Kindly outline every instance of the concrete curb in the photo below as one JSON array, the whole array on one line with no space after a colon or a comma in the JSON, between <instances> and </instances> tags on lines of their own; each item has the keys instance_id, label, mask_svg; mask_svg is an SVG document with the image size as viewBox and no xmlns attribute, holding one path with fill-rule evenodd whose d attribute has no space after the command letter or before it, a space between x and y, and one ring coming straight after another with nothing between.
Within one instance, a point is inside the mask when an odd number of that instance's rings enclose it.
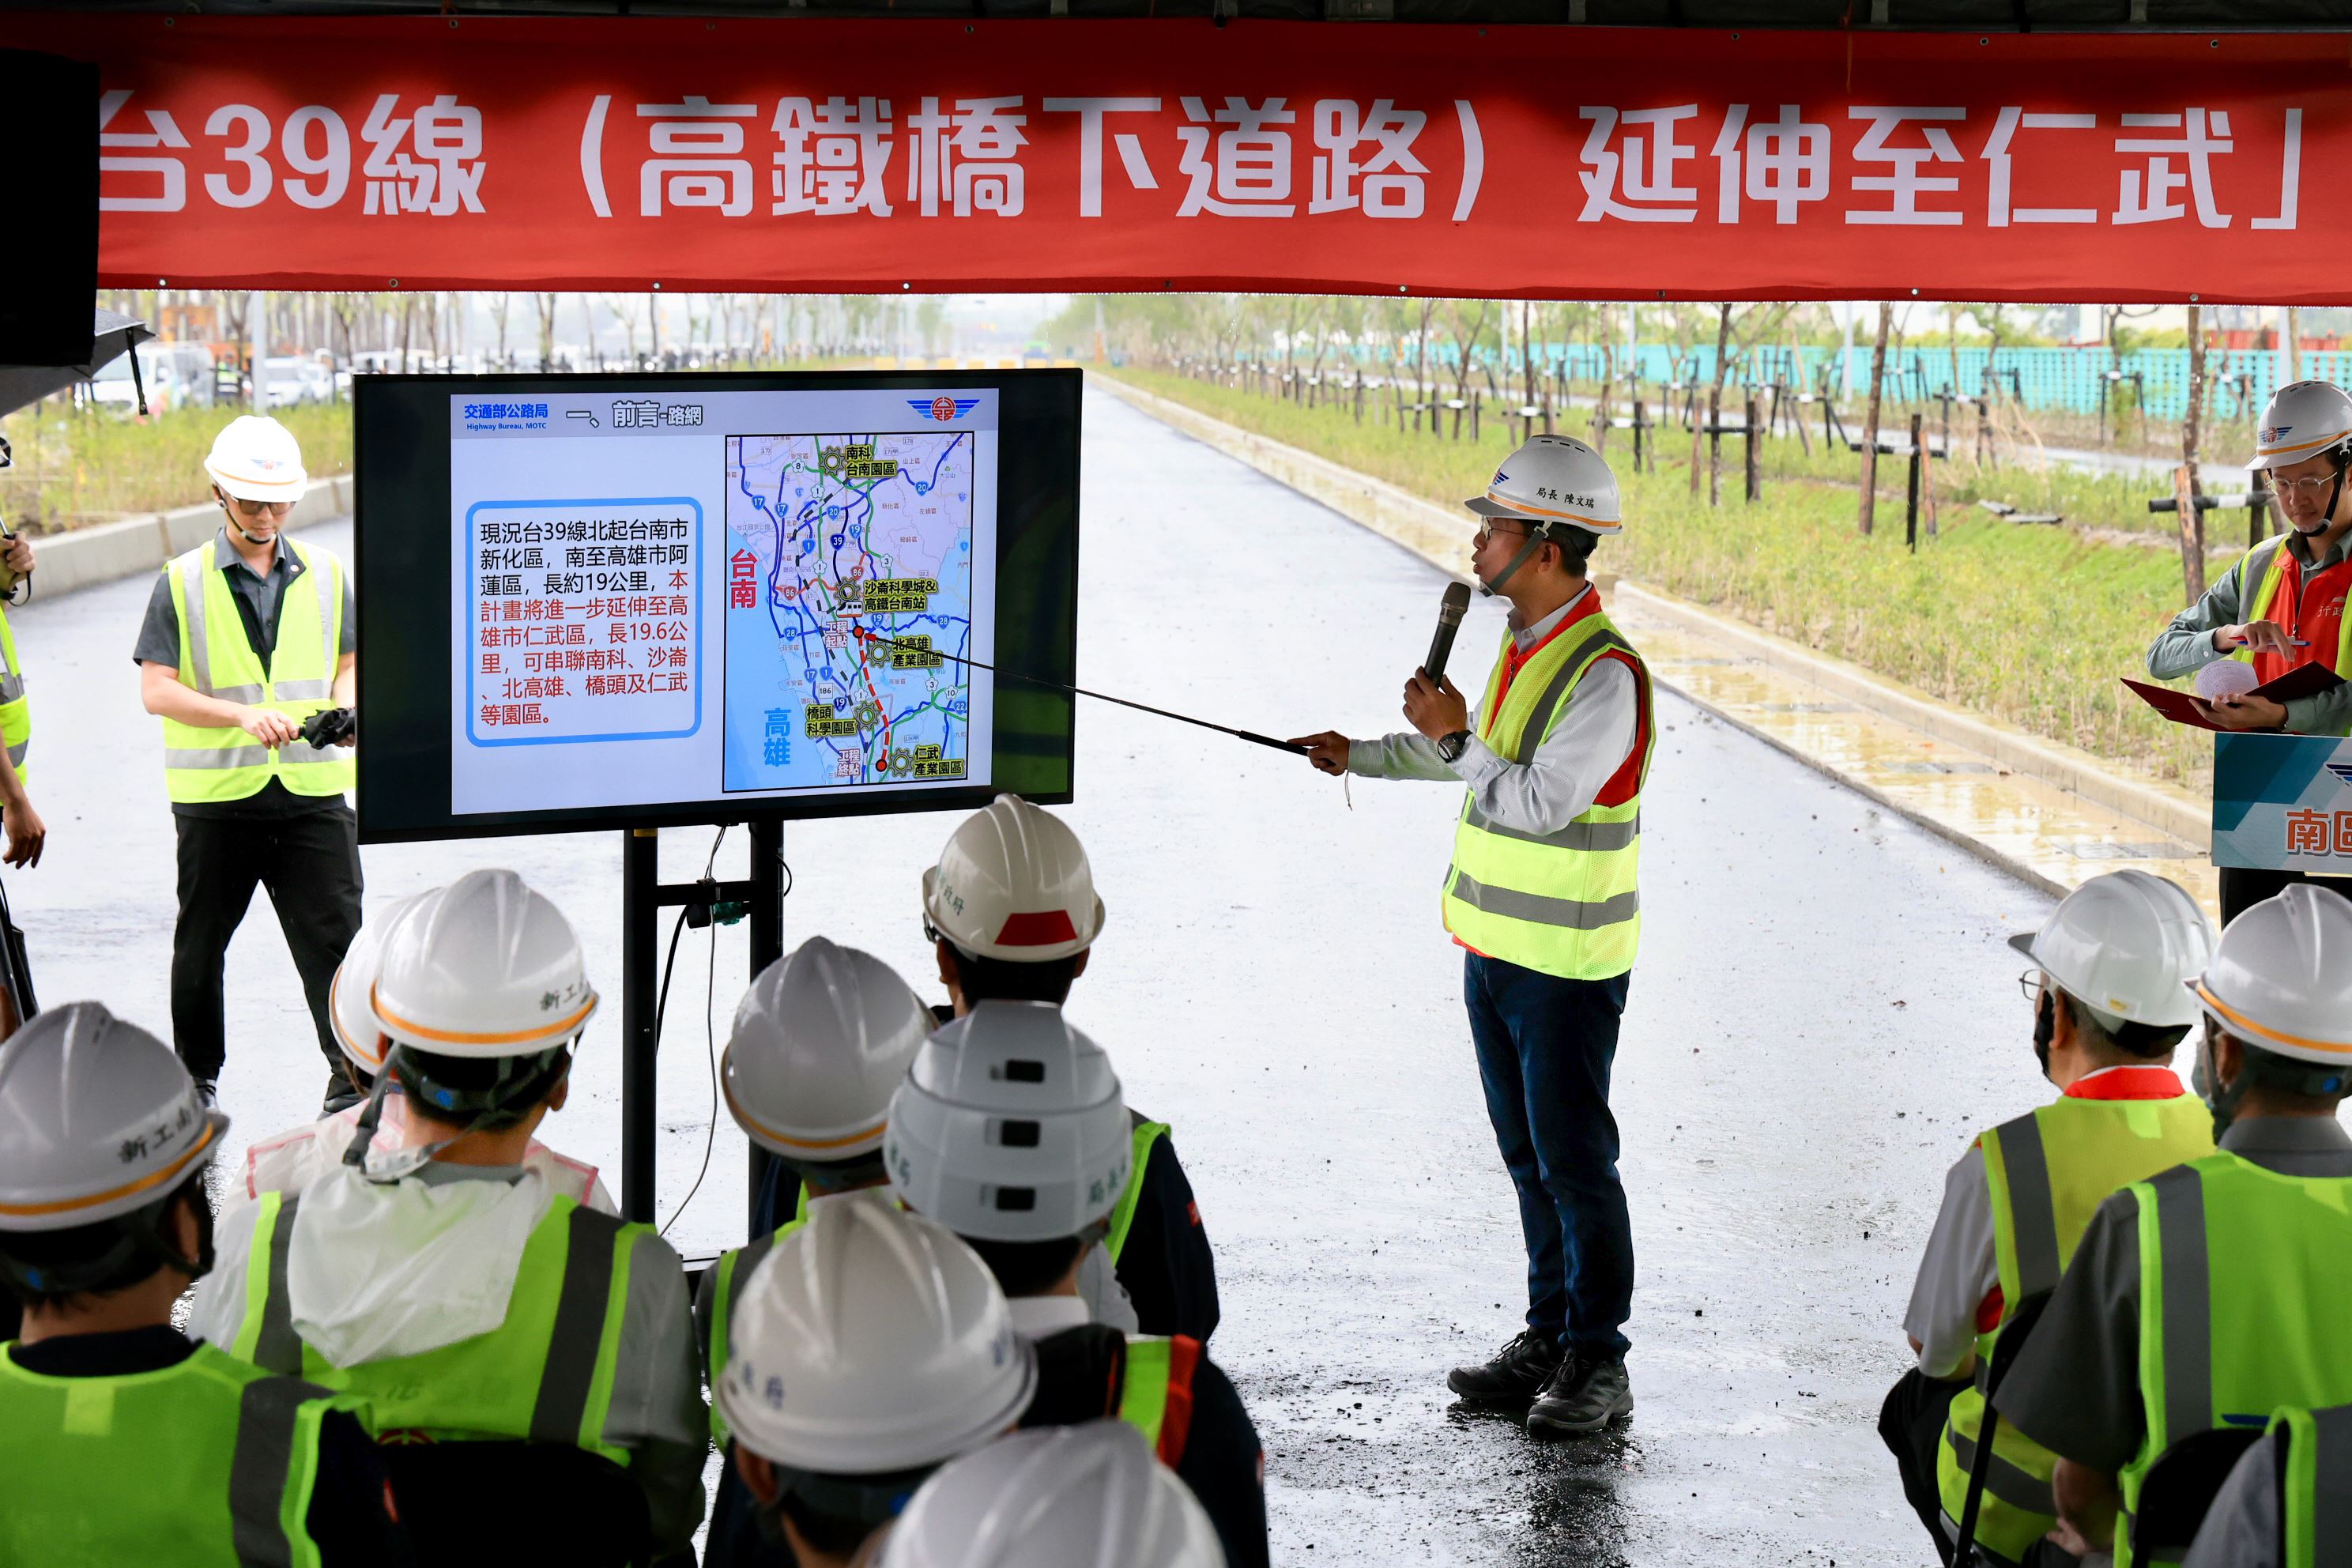
<instances>
[{"instance_id":1,"label":"concrete curb","mask_svg":"<svg viewBox=\"0 0 2352 1568\"><path fill-rule=\"evenodd\" d=\"M164 563L210 538L221 524L217 505L210 502L37 538L34 594L44 598L159 569ZM282 525L293 531L351 513L352 479L347 475L312 480Z\"/></svg>"},{"instance_id":2,"label":"concrete curb","mask_svg":"<svg viewBox=\"0 0 2352 1568\"><path fill-rule=\"evenodd\" d=\"M1952 745L1979 753L2015 773L2038 780L2191 845L2206 843L2210 832L2210 805L2184 790L2123 773L2092 754L1957 709L1926 693L1661 591L1620 580L1612 591L1651 613L1735 647L1761 665ZM1103 375L1090 374L1088 381L1164 423L1213 446L1466 580L1468 546L1461 518L1409 492L1300 449L1238 428L1185 405ZM2036 882L2049 884L2047 877L1885 798L1879 791L1777 740L1778 748Z\"/></svg>"}]
</instances>

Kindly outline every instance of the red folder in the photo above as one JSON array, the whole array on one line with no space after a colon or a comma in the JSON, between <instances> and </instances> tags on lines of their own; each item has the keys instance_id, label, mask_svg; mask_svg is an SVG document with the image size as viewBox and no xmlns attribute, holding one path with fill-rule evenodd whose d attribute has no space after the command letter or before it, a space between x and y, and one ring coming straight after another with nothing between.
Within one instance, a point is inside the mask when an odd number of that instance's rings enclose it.
<instances>
[{"instance_id":1,"label":"red folder","mask_svg":"<svg viewBox=\"0 0 2352 1568\"><path fill-rule=\"evenodd\" d=\"M2126 678L2122 682L2167 719L2194 728L2215 731L2221 728L2204 718L2200 710L2202 703L2192 692L2157 686ZM2318 694L2343 684L2342 679L2315 661L2302 666L2272 681L2254 688L2249 693L2278 703Z\"/></svg>"}]
</instances>

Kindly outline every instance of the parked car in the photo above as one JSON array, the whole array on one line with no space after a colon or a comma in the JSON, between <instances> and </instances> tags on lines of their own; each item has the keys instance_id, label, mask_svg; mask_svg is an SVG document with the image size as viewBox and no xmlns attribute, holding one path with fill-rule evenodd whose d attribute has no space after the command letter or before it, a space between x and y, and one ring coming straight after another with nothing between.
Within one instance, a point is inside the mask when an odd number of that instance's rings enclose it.
<instances>
[{"instance_id":1,"label":"parked car","mask_svg":"<svg viewBox=\"0 0 2352 1568\"><path fill-rule=\"evenodd\" d=\"M148 342L132 351L138 355L139 381L134 386L130 354L121 355L100 369L87 393L92 404L113 412L128 414L137 411L139 391L143 389L149 411L158 414L173 408L204 406L215 402L215 384L212 353L202 344L186 342Z\"/></svg>"},{"instance_id":2,"label":"parked car","mask_svg":"<svg viewBox=\"0 0 2352 1568\"><path fill-rule=\"evenodd\" d=\"M260 360L257 376L260 406L266 409L329 402L331 393L331 373L312 359L287 356L273 356Z\"/></svg>"}]
</instances>

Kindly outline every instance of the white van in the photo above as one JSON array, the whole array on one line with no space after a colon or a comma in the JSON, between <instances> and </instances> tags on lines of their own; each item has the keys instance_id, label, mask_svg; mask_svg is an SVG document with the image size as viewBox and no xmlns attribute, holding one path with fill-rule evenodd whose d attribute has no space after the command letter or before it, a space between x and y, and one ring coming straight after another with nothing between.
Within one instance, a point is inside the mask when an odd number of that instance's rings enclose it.
<instances>
[{"instance_id":1,"label":"white van","mask_svg":"<svg viewBox=\"0 0 2352 1568\"><path fill-rule=\"evenodd\" d=\"M150 342L132 351L138 355L140 380L150 412L159 414L173 408L210 406L216 399L214 363L210 351L200 343ZM136 413L140 387L134 387L130 354L122 354L100 368L89 387L88 397L99 406L119 413Z\"/></svg>"}]
</instances>

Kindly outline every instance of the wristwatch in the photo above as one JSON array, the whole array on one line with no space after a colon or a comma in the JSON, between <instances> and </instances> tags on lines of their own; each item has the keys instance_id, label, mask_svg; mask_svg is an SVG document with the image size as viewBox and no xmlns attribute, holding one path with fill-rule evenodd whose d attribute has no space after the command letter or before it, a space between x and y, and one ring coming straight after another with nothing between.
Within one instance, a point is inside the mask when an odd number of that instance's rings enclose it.
<instances>
[{"instance_id":1,"label":"wristwatch","mask_svg":"<svg viewBox=\"0 0 2352 1568\"><path fill-rule=\"evenodd\" d=\"M1471 738L1471 731L1465 729L1448 734L1436 742L1436 749L1442 761L1449 765L1457 762L1464 753Z\"/></svg>"}]
</instances>

